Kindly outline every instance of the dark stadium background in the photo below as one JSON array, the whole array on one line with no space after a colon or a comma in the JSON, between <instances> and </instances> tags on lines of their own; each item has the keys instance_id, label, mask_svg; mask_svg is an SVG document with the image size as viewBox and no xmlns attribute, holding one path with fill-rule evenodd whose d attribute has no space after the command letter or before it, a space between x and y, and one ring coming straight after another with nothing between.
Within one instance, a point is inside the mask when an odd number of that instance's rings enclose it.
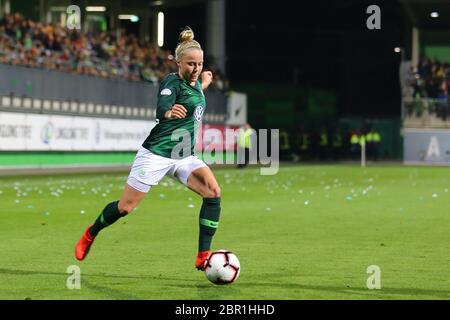
<instances>
[{"instance_id":1,"label":"dark stadium background","mask_svg":"<svg viewBox=\"0 0 450 320\"><path fill-rule=\"evenodd\" d=\"M255 128L279 128L289 131L289 139L294 140L298 129L314 130L326 126L330 132L338 127L343 135L344 143L348 144L351 131L358 129L365 131L374 124L382 132L383 140L381 147L384 158L401 159L401 137L398 133L401 127L402 105L402 94L400 86L400 63L411 59L412 49L412 27L418 27L425 38L430 30L448 28L450 23L448 1L442 0L383 0L377 1L355 0L322 0L302 2L290 1L279 2L227 0L225 4L226 70L222 70L229 81L229 89L247 94L248 101L248 119ZM165 15L164 49L174 50L180 30L187 25L194 29L197 39L207 48L207 1L197 0L184 1L180 0L150 1L129 0L121 2L123 11L129 8L151 11L163 10ZM43 18L39 16L39 4L46 1L55 5L64 1L10 0L12 8L37 21ZM367 30L366 21L370 15L366 12L368 5L377 4L381 9L381 30ZM119 25L130 33L139 34L141 20L137 23L121 21ZM88 5L108 5L119 2L75 0L70 3L84 7ZM436 8L442 16L438 19L430 19L430 12ZM205 66L213 63L206 49ZM393 52L396 47L401 48L401 52ZM318 132L311 132L312 136L318 137Z\"/></svg>"},{"instance_id":2,"label":"dark stadium background","mask_svg":"<svg viewBox=\"0 0 450 320\"><path fill-rule=\"evenodd\" d=\"M226 0L227 74L233 87L239 89L250 83L258 83L262 86L267 87L274 83L295 86L296 90L305 90L294 107L301 111L305 104L302 100L310 87L326 88L336 94L338 99L336 115L399 115L400 95L398 76L398 66L401 56L393 51L394 47L403 45L408 35L408 23L404 16L404 10L398 1L377 1L373 2L356 0L335 1L323 0L303 2L287 1L275 4L267 1L252 1ZM175 48L179 29L188 24L196 31L196 36L201 43L205 43L205 24L206 6L204 1L169 1L165 10L166 20L165 47L169 49ZM381 6L382 20L382 30L371 30L366 29L366 9L371 3ZM16 6L29 15L33 15L31 1L15 0ZM128 31L137 33L139 24L122 22ZM95 4L91 1L72 1L73 4ZM138 1L129 1L130 5L138 4Z\"/></svg>"},{"instance_id":3,"label":"dark stadium background","mask_svg":"<svg viewBox=\"0 0 450 320\"><path fill-rule=\"evenodd\" d=\"M265 87L282 83L289 87L294 85L298 88L319 87L331 90L337 94L339 103L339 114L390 115L398 115L400 111L400 90L398 76L398 67L401 56L393 51L394 47L402 46L404 42L403 35L405 21L401 5L395 1L378 1L382 11L382 30L367 30L366 19L370 16L365 12L370 2L360 1L325 1L303 2L286 1L279 5L261 2L232 0L227 2L227 72L233 86L248 83L258 83ZM172 35L178 33L176 20L192 26L198 31L200 41L204 36L204 25L201 20L205 6L200 3L188 7L172 9L167 12L169 27L167 31L168 45L174 48L176 39ZM301 101L296 104L297 110L305 107Z\"/></svg>"}]
</instances>

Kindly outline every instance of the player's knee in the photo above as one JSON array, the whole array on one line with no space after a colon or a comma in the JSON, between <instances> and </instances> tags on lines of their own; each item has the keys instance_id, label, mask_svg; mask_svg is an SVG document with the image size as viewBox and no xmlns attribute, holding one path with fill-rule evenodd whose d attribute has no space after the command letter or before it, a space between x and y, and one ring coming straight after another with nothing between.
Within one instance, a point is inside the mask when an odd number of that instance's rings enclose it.
<instances>
[{"instance_id":1,"label":"player's knee","mask_svg":"<svg viewBox=\"0 0 450 320\"><path fill-rule=\"evenodd\" d=\"M221 190L219 186L218 185L214 192L215 193L215 197L217 198L221 197Z\"/></svg>"},{"instance_id":2,"label":"player's knee","mask_svg":"<svg viewBox=\"0 0 450 320\"><path fill-rule=\"evenodd\" d=\"M210 194L206 197L213 198L217 198L221 197L221 190L219 186L216 186L212 188L209 188L208 193Z\"/></svg>"}]
</instances>

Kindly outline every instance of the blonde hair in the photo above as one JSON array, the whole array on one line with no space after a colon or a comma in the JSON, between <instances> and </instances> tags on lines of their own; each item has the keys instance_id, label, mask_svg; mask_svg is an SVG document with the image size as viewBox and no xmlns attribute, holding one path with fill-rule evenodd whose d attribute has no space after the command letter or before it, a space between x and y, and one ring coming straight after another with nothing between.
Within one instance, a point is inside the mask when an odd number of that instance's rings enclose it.
<instances>
[{"instance_id":1,"label":"blonde hair","mask_svg":"<svg viewBox=\"0 0 450 320\"><path fill-rule=\"evenodd\" d=\"M189 27L185 27L183 31L182 30L179 36L179 43L175 50L175 61L179 61L186 52L187 50L194 49L203 50L198 42L194 40L194 34L193 30Z\"/></svg>"}]
</instances>

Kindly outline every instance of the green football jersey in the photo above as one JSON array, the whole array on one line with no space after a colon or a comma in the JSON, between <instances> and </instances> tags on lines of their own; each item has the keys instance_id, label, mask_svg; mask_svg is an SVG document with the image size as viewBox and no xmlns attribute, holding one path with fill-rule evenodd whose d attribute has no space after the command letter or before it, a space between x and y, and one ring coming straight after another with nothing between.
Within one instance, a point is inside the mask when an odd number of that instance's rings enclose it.
<instances>
[{"instance_id":1,"label":"green football jersey","mask_svg":"<svg viewBox=\"0 0 450 320\"><path fill-rule=\"evenodd\" d=\"M157 124L152 130L142 146L153 153L164 157L177 159L186 157L194 154L196 139L196 135L199 129L204 111L206 107L206 102L200 81L196 81L195 86L192 86L175 73L171 73L164 78L160 85L158 94L156 116L157 120ZM187 110L186 117L181 119L164 119L164 113L168 111L175 104L182 104Z\"/></svg>"}]
</instances>

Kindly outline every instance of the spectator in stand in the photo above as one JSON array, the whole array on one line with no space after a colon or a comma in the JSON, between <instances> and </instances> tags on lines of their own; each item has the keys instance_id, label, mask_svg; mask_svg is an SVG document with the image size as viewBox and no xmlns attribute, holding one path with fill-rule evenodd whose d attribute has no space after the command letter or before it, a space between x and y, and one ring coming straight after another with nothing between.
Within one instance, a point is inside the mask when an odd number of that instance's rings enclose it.
<instances>
[{"instance_id":1,"label":"spectator in stand","mask_svg":"<svg viewBox=\"0 0 450 320\"><path fill-rule=\"evenodd\" d=\"M415 115L420 117L426 109L430 113L434 113L443 120L446 121L450 113L450 97L449 93L450 81L450 68L448 62L444 62L422 56L417 67L413 72L406 76L406 84L403 89L403 100L405 104L406 114L410 117L413 113L413 109L415 109Z\"/></svg>"},{"instance_id":2,"label":"spectator in stand","mask_svg":"<svg viewBox=\"0 0 450 320\"><path fill-rule=\"evenodd\" d=\"M21 14L16 13L0 17L0 63L46 69L109 78L122 78L131 81L147 81L157 85L166 74L177 71L177 66L173 55L169 50L165 50L149 43L141 43L135 35L127 34L123 31L117 36L113 33L103 32L97 33L91 32L85 33L74 30L69 30L58 25L50 24L44 24L25 19ZM209 88L223 91L229 89L228 81L219 69L210 67L214 74L214 81Z\"/></svg>"},{"instance_id":3,"label":"spectator in stand","mask_svg":"<svg viewBox=\"0 0 450 320\"><path fill-rule=\"evenodd\" d=\"M431 98L437 98L443 95L448 96L448 89L450 77L450 71L448 62L443 63L435 59L430 59L423 57L420 61L417 70L417 74L415 78L416 81L411 84L416 88L415 92L421 91L421 96Z\"/></svg>"}]
</instances>

